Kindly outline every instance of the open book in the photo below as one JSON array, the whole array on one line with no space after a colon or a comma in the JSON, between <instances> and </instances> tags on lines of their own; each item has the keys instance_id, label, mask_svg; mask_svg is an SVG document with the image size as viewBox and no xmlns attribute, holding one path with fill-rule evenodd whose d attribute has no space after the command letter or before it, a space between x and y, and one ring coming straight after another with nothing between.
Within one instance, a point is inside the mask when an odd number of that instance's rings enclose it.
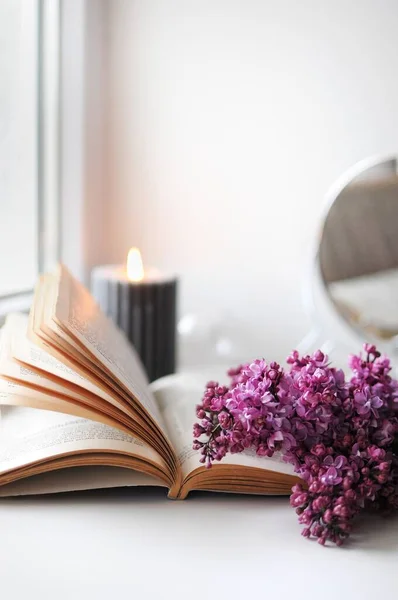
<instances>
[{"instance_id":1,"label":"open book","mask_svg":"<svg viewBox=\"0 0 398 600\"><path fill-rule=\"evenodd\" d=\"M125 336L101 311L90 294L69 272L64 266L60 265L56 273L42 276L37 285L29 318L23 315L9 315L1 333L0 374L0 496L43 493L136 485L165 486L171 498L185 498L191 489L271 494L288 494L296 479L291 466L278 459L264 459L248 453L228 457L208 470L199 462L200 454L192 450L192 426L195 419L195 406L199 401L206 382L182 375L168 376L149 385L138 357Z\"/></svg>"}]
</instances>

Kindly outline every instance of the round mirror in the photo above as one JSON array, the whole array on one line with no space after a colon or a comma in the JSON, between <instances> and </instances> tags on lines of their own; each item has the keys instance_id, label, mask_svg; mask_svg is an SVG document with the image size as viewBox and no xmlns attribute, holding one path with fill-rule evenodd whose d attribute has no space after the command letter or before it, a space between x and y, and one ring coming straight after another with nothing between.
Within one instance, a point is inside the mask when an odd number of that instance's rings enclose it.
<instances>
[{"instance_id":1,"label":"round mirror","mask_svg":"<svg viewBox=\"0 0 398 600\"><path fill-rule=\"evenodd\" d=\"M396 156L389 158L371 166L358 173L339 191L331 205L324 222L318 251L319 269L326 292L338 312L364 339L375 342L391 351L398 348L398 164Z\"/></svg>"}]
</instances>

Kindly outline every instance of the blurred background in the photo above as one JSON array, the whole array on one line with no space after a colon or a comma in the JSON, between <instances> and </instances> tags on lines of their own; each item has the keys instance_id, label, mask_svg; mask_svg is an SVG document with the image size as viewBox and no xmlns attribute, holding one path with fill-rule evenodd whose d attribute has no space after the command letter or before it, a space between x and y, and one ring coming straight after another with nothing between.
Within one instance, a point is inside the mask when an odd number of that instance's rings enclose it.
<instances>
[{"instance_id":1,"label":"blurred background","mask_svg":"<svg viewBox=\"0 0 398 600\"><path fill-rule=\"evenodd\" d=\"M398 147L398 54L397 50L398 8L397 0L301 0L0 0L0 312L28 307L37 274L61 259L89 286L91 268L99 264L124 263L129 247L138 245L147 264L180 277L179 321L180 363L235 362L259 355L281 360L296 346L306 350L321 344L338 357L358 349L363 339L375 340L393 354L398 327L397 155Z\"/></svg>"}]
</instances>

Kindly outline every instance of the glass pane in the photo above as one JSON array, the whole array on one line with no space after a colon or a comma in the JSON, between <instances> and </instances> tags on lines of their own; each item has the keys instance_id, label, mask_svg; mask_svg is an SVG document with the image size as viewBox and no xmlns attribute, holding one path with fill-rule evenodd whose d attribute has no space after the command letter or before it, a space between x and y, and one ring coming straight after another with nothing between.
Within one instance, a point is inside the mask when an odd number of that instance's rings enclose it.
<instances>
[{"instance_id":1,"label":"glass pane","mask_svg":"<svg viewBox=\"0 0 398 600\"><path fill-rule=\"evenodd\" d=\"M37 275L38 263L37 250L38 246L37 169L38 159L37 136L37 85L38 9L36 0L0 0L0 296L26 290L33 287Z\"/></svg>"}]
</instances>

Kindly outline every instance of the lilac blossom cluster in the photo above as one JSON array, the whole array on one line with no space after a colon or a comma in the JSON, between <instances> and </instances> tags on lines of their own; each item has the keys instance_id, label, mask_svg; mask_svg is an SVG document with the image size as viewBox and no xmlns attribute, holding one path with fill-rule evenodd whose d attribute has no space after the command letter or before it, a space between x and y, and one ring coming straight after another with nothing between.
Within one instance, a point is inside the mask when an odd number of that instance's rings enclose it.
<instances>
[{"instance_id":1,"label":"lilac blossom cluster","mask_svg":"<svg viewBox=\"0 0 398 600\"><path fill-rule=\"evenodd\" d=\"M373 345L364 344L365 355L352 356L349 363L352 371L352 378L347 382L343 371L331 367L326 356L319 350L311 356L300 357L297 351L287 358L288 368L284 371L278 363L258 360L230 371L231 382L229 386L222 386L215 382L208 383L201 404L197 406L196 413L199 421L193 428L194 439L193 448L201 452L201 462L210 468L213 461L221 461L227 453L238 453L253 447L258 455L271 458L275 452L282 453L284 460L292 464L302 483L293 487L290 502L299 516L299 522L305 526L302 533L305 537L315 537L322 546L328 540L340 546L351 532L353 519L361 509L371 506L381 510L398 509L398 382L391 377L390 361L379 353Z\"/></svg>"}]
</instances>

